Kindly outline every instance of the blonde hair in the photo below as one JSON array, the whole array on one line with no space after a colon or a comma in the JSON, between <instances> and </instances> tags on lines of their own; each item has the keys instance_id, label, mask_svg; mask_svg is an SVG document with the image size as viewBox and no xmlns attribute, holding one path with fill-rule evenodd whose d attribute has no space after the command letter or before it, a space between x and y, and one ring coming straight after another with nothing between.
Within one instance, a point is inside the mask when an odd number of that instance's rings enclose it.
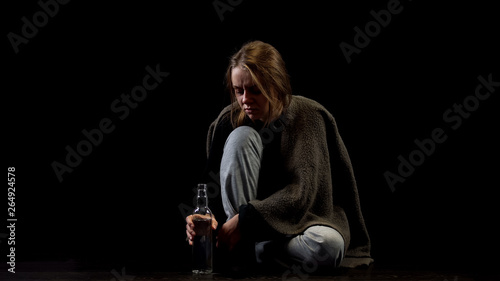
<instances>
[{"instance_id":1,"label":"blonde hair","mask_svg":"<svg viewBox=\"0 0 500 281\"><path fill-rule=\"evenodd\" d=\"M230 93L232 106L231 111L231 122L234 128L241 126L244 122L246 117L245 113L237 104L231 77L232 70L236 67L242 67L248 70L255 84L261 93L266 97L269 102L269 111L264 123L265 127L278 118L288 106L291 100L291 88L289 76L286 69L285 64L280 54L272 45L259 41L252 41L243 45L239 51L232 56L226 74L226 82L227 88Z\"/></svg>"}]
</instances>

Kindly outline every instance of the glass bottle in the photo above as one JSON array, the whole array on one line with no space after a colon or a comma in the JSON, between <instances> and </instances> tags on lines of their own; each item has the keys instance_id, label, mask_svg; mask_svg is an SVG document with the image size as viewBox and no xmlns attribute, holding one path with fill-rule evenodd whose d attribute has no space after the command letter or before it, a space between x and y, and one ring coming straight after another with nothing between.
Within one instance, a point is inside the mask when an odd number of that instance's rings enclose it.
<instances>
[{"instance_id":1,"label":"glass bottle","mask_svg":"<svg viewBox=\"0 0 500 281\"><path fill-rule=\"evenodd\" d=\"M192 269L193 274L209 274L212 272L213 262L212 257L213 259L212 228L212 219L213 215L211 211L208 207L207 189L206 184L198 184L197 195L197 205L193 213L192 219L194 226L195 235L193 238L192 255L193 271Z\"/></svg>"}]
</instances>

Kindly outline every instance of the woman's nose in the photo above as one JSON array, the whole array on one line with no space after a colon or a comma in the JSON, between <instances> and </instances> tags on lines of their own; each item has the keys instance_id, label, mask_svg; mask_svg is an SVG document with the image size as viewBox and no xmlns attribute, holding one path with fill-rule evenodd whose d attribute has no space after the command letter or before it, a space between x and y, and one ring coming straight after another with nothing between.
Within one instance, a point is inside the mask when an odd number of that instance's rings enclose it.
<instances>
[{"instance_id":1,"label":"woman's nose","mask_svg":"<svg viewBox=\"0 0 500 281\"><path fill-rule=\"evenodd\" d=\"M245 89L243 95L242 99L242 103L247 104L245 103L249 103L251 102L251 98L250 93L246 90Z\"/></svg>"}]
</instances>

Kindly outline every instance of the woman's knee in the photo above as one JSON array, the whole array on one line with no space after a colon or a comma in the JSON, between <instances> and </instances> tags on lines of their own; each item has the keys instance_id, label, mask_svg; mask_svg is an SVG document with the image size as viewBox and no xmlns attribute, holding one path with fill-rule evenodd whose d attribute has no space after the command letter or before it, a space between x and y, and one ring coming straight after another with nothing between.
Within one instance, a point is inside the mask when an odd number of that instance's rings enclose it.
<instances>
[{"instance_id":1,"label":"woman's knee","mask_svg":"<svg viewBox=\"0 0 500 281\"><path fill-rule=\"evenodd\" d=\"M232 131L228 137L225 144L224 149L225 151L229 149L237 149L235 150L243 149L248 150L246 149L251 149L260 156L262 153L263 148L263 144L261 138L259 134L256 130L251 127L247 126L240 126Z\"/></svg>"},{"instance_id":2,"label":"woman's knee","mask_svg":"<svg viewBox=\"0 0 500 281\"><path fill-rule=\"evenodd\" d=\"M309 228L304 232L305 240L309 244L309 248L314 250L310 252L309 260L313 260L320 266L333 266L338 267L343 259L344 253L344 240L341 234L336 230L330 227L322 226L314 226Z\"/></svg>"}]
</instances>

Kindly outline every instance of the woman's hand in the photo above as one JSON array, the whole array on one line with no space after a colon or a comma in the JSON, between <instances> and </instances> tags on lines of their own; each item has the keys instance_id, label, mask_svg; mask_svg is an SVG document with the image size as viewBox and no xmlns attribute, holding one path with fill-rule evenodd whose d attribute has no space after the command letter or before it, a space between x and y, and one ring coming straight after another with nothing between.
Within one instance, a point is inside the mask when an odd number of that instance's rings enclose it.
<instances>
[{"instance_id":1,"label":"woman's hand","mask_svg":"<svg viewBox=\"0 0 500 281\"><path fill-rule=\"evenodd\" d=\"M219 231L217 239L217 247L224 248L228 249L230 251L234 248L239 241L241 237L240 230L238 225L239 219L239 213L232 218L225 223L224 223L222 227Z\"/></svg>"},{"instance_id":2,"label":"woman's hand","mask_svg":"<svg viewBox=\"0 0 500 281\"><path fill-rule=\"evenodd\" d=\"M195 226L192 219L193 215L191 215L186 217L186 231L187 239L189 243L189 245L193 245L193 238L196 234L194 230ZM217 228L218 224L218 223L215 218L216 217L212 217L212 229L214 230Z\"/></svg>"}]
</instances>

